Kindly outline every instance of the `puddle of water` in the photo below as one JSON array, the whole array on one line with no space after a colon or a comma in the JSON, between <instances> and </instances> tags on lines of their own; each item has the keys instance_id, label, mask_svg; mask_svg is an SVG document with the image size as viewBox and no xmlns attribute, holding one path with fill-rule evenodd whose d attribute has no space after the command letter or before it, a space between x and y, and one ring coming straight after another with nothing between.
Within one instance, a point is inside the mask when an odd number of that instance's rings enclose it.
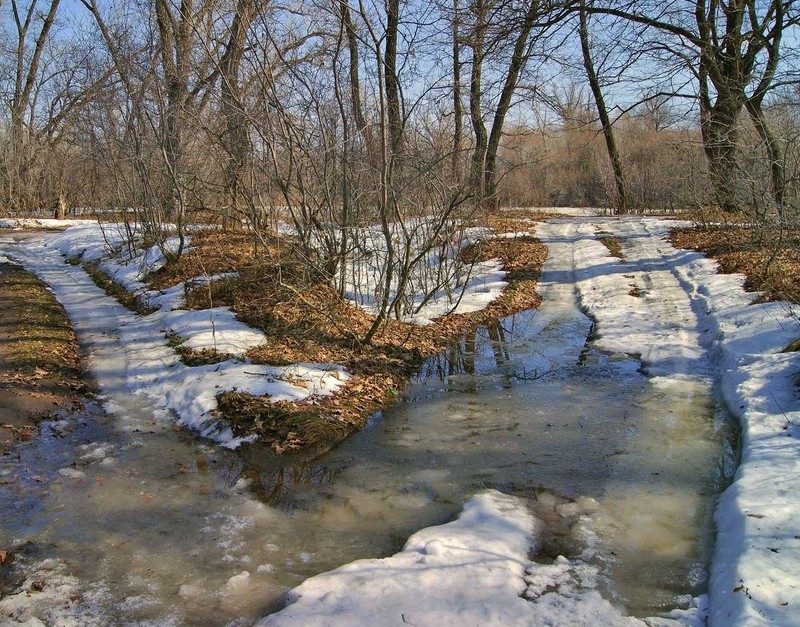
<instances>
[{"instance_id":1,"label":"puddle of water","mask_svg":"<svg viewBox=\"0 0 800 627\"><path fill-rule=\"evenodd\" d=\"M682 596L702 591L711 542L713 498L733 468L723 417L714 405L709 384L701 379L649 380L639 374L637 361L584 348L591 323L572 307L555 305L514 317L461 342L440 359L431 361L401 402L370 422L368 427L319 460L287 463L254 446L236 454L197 442L193 436L173 431L169 417L126 392L117 375L121 367L101 337L94 340L95 359L103 359L99 372L116 404L107 406L109 417L75 416L45 428L42 438L19 448L20 459L0 462L0 546L17 546L19 573L45 582L45 592L68 580L48 611L84 611L82 623L192 624L196 625L245 624L280 606L284 591L308 577L356 559L391 554L417 529L452 519L475 492L489 486L530 498L533 509L546 524L538 559L546 560L560 554L599 565L602 593L642 616L680 605ZM0 600L0 609L23 614L40 597L24 595Z\"/></svg>"},{"instance_id":2,"label":"puddle of water","mask_svg":"<svg viewBox=\"0 0 800 627\"><path fill-rule=\"evenodd\" d=\"M498 331L484 330L427 365L419 381L405 392L403 401L319 462L315 472L331 479L324 485L286 487L283 506L316 515L324 528L359 526L375 536L375 554L393 552L392 538L404 538L418 528L450 519L469 496L487 486L530 498L533 510L546 524L538 559L552 559L561 554L600 566L600 591L635 616L648 616L686 604L690 597L703 592L713 538L712 514L716 496L733 473L734 461L728 423L723 411L717 407L708 381L701 378L647 379L638 373L638 361L587 350L570 351L584 356L576 366L533 351L516 352L519 345L491 346ZM504 325L504 333L512 335L515 320Z\"/></svg>"}]
</instances>

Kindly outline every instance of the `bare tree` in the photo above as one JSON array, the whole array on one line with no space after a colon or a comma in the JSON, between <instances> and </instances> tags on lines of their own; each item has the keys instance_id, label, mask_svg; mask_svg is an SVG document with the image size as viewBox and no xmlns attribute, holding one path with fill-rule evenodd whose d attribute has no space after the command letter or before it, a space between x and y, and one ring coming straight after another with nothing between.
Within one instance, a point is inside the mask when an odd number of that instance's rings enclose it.
<instances>
[{"instance_id":1,"label":"bare tree","mask_svg":"<svg viewBox=\"0 0 800 627\"><path fill-rule=\"evenodd\" d=\"M77 33L69 37L59 36L59 1L47 3L34 0L26 4L14 0L8 8L11 17L6 23L12 36L5 61L2 90L6 95L8 121L0 177L2 204L11 211L55 210L57 216L65 215L77 193L75 182L69 186L66 181L77 166L75 151L71 148L73 127L82 110L95 98L109 79L108 69L93 51L91 43Z\"/></svg>"},{"instance_id":2,"label":"bare tree","mask_svg":"<svg viewBox=\"0 0 800 627\"><path fill-rule=\"evenodd\" d=\"M6 191L6 204L11 210L20 211L30 210L37 201L33 187L31 168L35 157L35 134L34 121L36 105L34 99L36 85L41 79L42 61L56 17L60 1L52 0L39 6L38 0L31 0L26 7L16 0L12 0L11 8L16 39L14 43L13 87L9 104L10 122L10 131L4 176Z\"/></svg>"},{"instance_id":3,"label":"bare tree","mask_svg":"<svg viewBox=\"0 0 800 627\"><path fill-rule=\"evenodd\" d=\"M585 8L585 0L581 0L579 11L579 21L578 30L581 47L584 68L596 106L609 158L613 169L616 194L614 200L614 205L618 213L626 213L628 209L626 197L626 187L622 159L618 149L612 124L599 78L594 65L589 37L588 17Z\"/></svg>"},{"instance_id":4,"label":"bare tree","mask_svg":"<svg viewBox=\"0 0 800 627\"><path fill-rule=\"evenodd\" d=\"M797 24L799 18L792 0L737 0L725 3L714 0L700 0L684 9L680 3L612 2L598 1L585 7L586 12L623 18L675 39L672 48L688 61L698 83L701 126L704 146L718 203L724 210L731 211L737 209L737 150L739 117L749 98L748 91L755 87L754 95L766 93L772 85L783 33L788 28ZM575 2L572 9L580 12L583 2Z\"/></svg>"},{"instance_id":5,"label":"bare tree","mask_svg":"<svg viewBox=\"0 0 800 627\"><path fill-rule=\"evenodd\" d=\"M460 21L466 25L465 45L472 50L469 105L474 139L471 174L472 186L486 207L491 207L497 204L497 158L507 116L512 107L522 76L536 52L536 44L548 34L550 28L560 22L565 15L557 6L541 4L539 0L527 0L520 4L504 3L493 0L474 0L469 9L469 21L465 18ZM489 62L499 69L493 78L496 85L491 115L486 113L486 71ZM491 125L487 130L486 117L491 118Z\"/></svg>"},{"instance_id":6,"label":"bare tree","mask_svg":"<svg viewBox=\"0 0 800 627\"><path fill-rule=\"evenodd\" d=\"M240 70L248 32L255 13L253 0L237 0L228 38L220 64L221 104L220 112L224 119L225 129L223 143L227 154L224 168L226 193L228 204L224 225L231 226L240 222L241 206L240 208L241 188L251 159L252 149L249 130L249 120L245 110L241 90ZM247 194L248 199L253 195Z\"/></svg>"}]
</instances>

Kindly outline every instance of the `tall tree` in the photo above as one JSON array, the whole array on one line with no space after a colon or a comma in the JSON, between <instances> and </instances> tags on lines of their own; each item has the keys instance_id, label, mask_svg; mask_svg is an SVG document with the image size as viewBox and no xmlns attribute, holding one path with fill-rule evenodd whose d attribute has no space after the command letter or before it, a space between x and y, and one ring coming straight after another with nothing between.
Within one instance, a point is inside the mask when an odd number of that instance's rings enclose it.
<instances>
[{"instance_id":1,"label":"tall tree","mask_svg":"<svg viewBox=\"0 0 800 627\"><path fill-rule=\"evenodd\" d=\"M786 184L784 166L784 157L781 143L775 135L763 110L763 103L774 81L781 56L781 43L783 36L783 32L789 21L781 13L787 9L786 5L778 3L775 7L776 14L772 37L764 44L767 58L762 75L756 87L745 101L745 107L757 131L766 151L769 162L772 197L777 207L782 211L785 200L785 190Z\"/></svg>"},{"instance_id":2,"label":"tall tree","mask_svg":"<svg viewBox=\"0 0 800 627\"><path fill-rule=\"evenodd\" d=\"M339 0L340 19L346 36L348 53L348 70L350 89L350 98L353 118L357 129L359 133L364 133L367 126L362 105L361 84L359 66L359 41L352 17L349 0Z\"/></svg>"},{"instance_id":3,"label":"tall tree","mask_svg":"<svg viewBox=\"0 0 800 627\"><path fill-rule=\"evenodd\" d=\"M497 159L507 117L512 107L522 77L535 53L535 44L546 36L551 26L560 22L564 14L559 7L542 5L539 0L525 0L520 3L499 3L494 0L473 0L470 9L471 24L464 44L472 50L469 105L474 139L471 173L473 189L487 208L497 204ZM492 83L498 86L494 93L493 113L486 112L486 66L492 62L496 68ZM491 117L491 124L488 130L485 119Z\"/></svg>"},{"instance_id":4,"label":"tall tree","mask_svg":"<svg viewBox=\"0 0 800 627\"><path fill-rule=\"evenodd\" d=\"M159 37L158 50L164 74L166 101L166 107L162 117L162 132L165 163L171 190L171 201L168 207L169 217L176 221L180 230L184 224L187 203L184 171L186 106L189 89L189 68L192 38L192 19L194 15L194 0L181 0L177 12L173 10L170 0L155 0L155 14Z\"/></svg>"},{"instance_id":5,"label":"tall tree","mask_svg":"<svg viewBox=\"0 0 800 627\"><path fill-rule=\"evenodd\" d=\"M459 0L452 0L453 4L452 23L452 44L453 114L454 120L451 163L452 177L457 183L461 181L461 170L460 166L463 137L463 120L464 114L462 98L462 66L460 32L460 15Z\"/></svg>"},{"instance_id":6,"label":"tall tree","mask_svg":"<svg viewBox=\"0 0 800 627\"><path fill-rule=\"evenodd\" d=\"M613 128L606 104L601 84L593 62L589 36L588 18L585 8L585 0L581 0L579 10L579 21L578 30L581 47L584 68L595 103L613 172L616 192L614 205L618 213L626 213L628 209L627 205L625 180L622 160L616 142Z\"/></svg>"},{"instance_id":7,"label":"tall tree","mask_svg":"<svg viewBox=\"0 0 800 627\"><path fill-rule=\"evenodd\" d=\"M240 205L241 189L246 171L251 160L252 148L250 137L248 116L244 108L241 91L240 68L245 49L247 34L255 14L253 0L237 0L227 41L220 64L221 113L224 119L225 127L223 142L226 153L224 167L225 186L228 206L224 217L226 225L240 224Z\"/></svg>"},{"instance_id":8,"label":"tall tree","mask_svg":"<svg viewBox=\"0 0 800 627\"><path fill-rule=\"evenodd\" d=\"M27 122L33 122L35 104L33 97L37 83L41 78L42 60L58 10L60 0L53 0L40 6L39 0L31 0L26 7L17 0L11 1L15 37L14 47L13 89L9 103L10 123L10 135L4 175L6 192L6 202L12 210L28 210L26 199L34 202L30 169L32 163L34 148L33 138L34 130Z\"/></svg>"},{"instance_id":9,"label":"tall tree","mask_svg":"<svg viewBox=\"0 0 800 627\"><path fill-rule=\"evenodd\" d=\"M400 86L398 76L398 45L400 14L400 0L386 0L386 26L385 30L384 73L390 149L394 154L400 149L403 126L400 92Z\"/></svg>"}]
</instances>

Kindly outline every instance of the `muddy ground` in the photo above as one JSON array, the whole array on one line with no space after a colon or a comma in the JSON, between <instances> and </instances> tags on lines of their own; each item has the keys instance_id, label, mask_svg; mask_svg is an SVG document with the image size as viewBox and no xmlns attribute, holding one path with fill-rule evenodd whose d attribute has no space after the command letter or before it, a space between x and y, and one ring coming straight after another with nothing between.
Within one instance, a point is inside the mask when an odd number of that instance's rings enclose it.
<instances>
[{"instance_id":1,"label":"muddy ground","mask_svg":"<svg viewBox=\"0 0 800 627\"><path fill-rule=\"evenodd\" d=\"M80 407L85 389L79 349L75 336L62 308L45 286L32 275L14 264L0 263L0 454L7 454L16 443L32 438L37 434L42 420L59 412L72 411Z\"/></svg>"}]
</instances>

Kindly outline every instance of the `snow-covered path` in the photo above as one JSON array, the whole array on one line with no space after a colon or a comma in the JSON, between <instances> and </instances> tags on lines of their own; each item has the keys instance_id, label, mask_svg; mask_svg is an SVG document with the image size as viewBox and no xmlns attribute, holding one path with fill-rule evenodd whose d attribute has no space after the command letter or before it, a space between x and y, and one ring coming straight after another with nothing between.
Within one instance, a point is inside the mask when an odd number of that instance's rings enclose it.
<instances>
[{"instance_id":1,"label":"snow-covered path","mask_svg":"<svg viewBox=\"0 0 800 627\"><path fill-rule=\"evenodd\" d=\"M690 295L680 280L675 269L684 253L677 251L659 236L664 233L652 233L647 224L638 220L583 224L581 230L583 237L577 254L581 257L578 287L582 304L598 321L597 331L600 346L606 350L639 355L648 374L652 376L708 374L708 364L703 346L704 320L695 313ZM606 234L619 239L625 263L596 248L602 244L592 241L594 236Z\"/></svg>"},{"instance_id":2,"label":"snow-covered path","mask_svg":"<svg viewBox=\"0 0 800 627\"><path fill-rule=\"evenodd\" d=\"M756 296L743 292L743 276L718 275L715 263L694 252L674 249L666 240L672 222L630 218L581 227L588 237L592 228L607 231L621 239L625 264L610 262L594 250L597 245L585 240L581 245L585 258L579 265L581 303L598 320L598 345L605 349L640 354L647 372L655 377L711 376L741 428L741 462L733 484L722 494L716 513L718 531L710 585L710 624L715 625L800 624L800 498L795 493L800 470L798 377L800 373L800 354L780 352L800 333L796 311L782 303L751 304ZM625 293L628 286L638 294Z\"/></svg>"},{"instance_id":3,"label":"snow-covered path","mask_svg":"<svg viewBox=\"0 0 800 627\"><path fill-rule=\"evenodd\" d=\"M168 346L165 336L171 331L187 337L194 330L186 346L205 349L203 344L195 346L190 342L208 335L221 352L236 352L235 345L243 343L242 335L256 336L255 345L263 341L263 334L243 326L226 307L203 311L181 310L183 286L150 296L151 302L160 302L162 307L149 315L139 317L109 297L80 269L65 263L62 254L77 255L92 243L91 252L104 250L104 238L110 237L92 226L78 227L59 235L33 240L13 250L12 257L49 284L65 309L84 347L89 353L93 373L103 391L112 397L131 391L142 396L177 416L179 424L191 427L204 436L234 449L242 440L234 436L229 426L216 418L216 394L233 388L256 395L269 394L275 401L304 399L315 393L324 394L337 390L350 375L341 367L321 364L298 364L281 368L253 365L236 360L190 368L185 366L176 352ZM128 271L135 276L137 263L132 262ZM100 237L99 244L91 239Z\"/></svg>"},{"instance_id":4,"label":"snow-covered path","mask_svg":"<svg viewBox=\"0 0 800 627\"><path fill-rule=\"evenodd\" d=\"M653 376L711 375L741 427L741 463L732 486L723 493L716 514L718 532L710 585L711 625L800 624L800 520L796 487L800 474L798 376L800 372L798 353L780 353L800 332L796 313L782 303L751 304L756 296L742 291L743 277L716 274L716 264L693 252L676 250L665 241L670 222L631 219L606 222L603 226L622 239L624 255L635 271L622 274L645 293L639 303L614 288L613 273L604 270L591 277L594 263L586 263L581 288L582 302L599 321L599 345L607 349L641 353L647 371Z\"/></svg>"}]
</instances>

